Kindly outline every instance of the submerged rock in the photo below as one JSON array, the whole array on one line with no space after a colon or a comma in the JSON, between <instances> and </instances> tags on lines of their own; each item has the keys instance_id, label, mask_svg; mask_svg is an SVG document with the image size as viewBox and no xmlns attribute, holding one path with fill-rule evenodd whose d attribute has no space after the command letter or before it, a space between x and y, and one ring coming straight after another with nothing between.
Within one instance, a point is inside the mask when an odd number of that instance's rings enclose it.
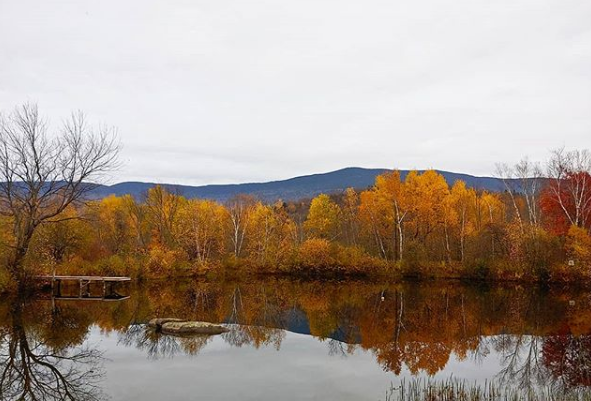
<instances>
[{"instance_id":1,"label":"submerged rock","mask_svg":"<svg viewBox=\"0 0 591 401\"><path fill-rule=\"evenodd\" d=\"M186 319L170 318L153 318L155 319L151 319L148 323L148 327L149 327L160 330L161 329L163 324L175 322L186 322Z\"/></svg>"},{"instance_id":2,"label":"submerged rock","mask_svg":"<svg viewBox=\"0 0 591 401\"><path fill-rule=\"evenodd\" d=\"M162 323L161 330L163 334L177 334L181 335L200 334L204 334L208 335L219 334L230 331L229 329L221 325L205 322L192 321L178 322L172 322Z\"/></svg>"}]
</instances>

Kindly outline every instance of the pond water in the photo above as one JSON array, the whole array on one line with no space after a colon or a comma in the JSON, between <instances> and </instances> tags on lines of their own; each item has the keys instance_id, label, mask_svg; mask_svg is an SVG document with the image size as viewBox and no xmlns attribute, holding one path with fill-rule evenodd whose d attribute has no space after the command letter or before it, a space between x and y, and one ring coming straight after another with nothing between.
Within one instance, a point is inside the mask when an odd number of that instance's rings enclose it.
<instances>
[{"instance_id":1,"label":"pond water","mask_svg":"<svg viewBox=\"0 0 591 401\"><path fill-rule=\"evenodd\" d=\"M0 300L0 399L215 400L384 400L387 389L414 378L429 378L433 380L464 379L471 383L497 382L518 388L552 385L566 390L591 386L591 293L581 290L547 289L522 286L478 286L449 282L409 283L388 284L358 281L298 281L279 279L266 280L158 282L119 288L131 297L120 301L62 300L47 296L25 301ZM148 330L145 323L155 316L228 323L231 331L215 336L171 337Z\"/></svg>"}]
</instances>

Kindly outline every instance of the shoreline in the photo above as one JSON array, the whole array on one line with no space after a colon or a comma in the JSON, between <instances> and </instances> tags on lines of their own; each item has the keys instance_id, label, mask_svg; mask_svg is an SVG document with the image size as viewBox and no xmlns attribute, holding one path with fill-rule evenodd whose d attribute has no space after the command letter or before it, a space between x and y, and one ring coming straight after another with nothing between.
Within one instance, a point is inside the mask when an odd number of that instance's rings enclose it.
<instances>
[{"instance_id":1,"label":"shoreline","mask_svg":"<svg viewBox=\"0 0 591 401\"><path fill-rule=\"evenodd\" d=\"M405 274L399 271L395 273L391 272L357 273L332 271L320 272L258 271L224 268L220 268L213 270L171 275L149 276L131 276L131 285L137 285L141 286L152 283L167 282L175 283L192 281L197 282L249 282L255 284L269 279L278 281L342 283L361 282L371 284L404 284L413 283L418 284L451 283L480 287L531 286L537 288L560 289L578 289L587 290L591 289L591 279L553 280L543 280L530 277L512 278L481 278L458 274L440 275L430 274ZM28 295L43 291L43 287L31 281L26 287ZM18 291L7 288L0 288L0 294L5 295L13 294L18 295Z\"/></svg>"}]
</instances>

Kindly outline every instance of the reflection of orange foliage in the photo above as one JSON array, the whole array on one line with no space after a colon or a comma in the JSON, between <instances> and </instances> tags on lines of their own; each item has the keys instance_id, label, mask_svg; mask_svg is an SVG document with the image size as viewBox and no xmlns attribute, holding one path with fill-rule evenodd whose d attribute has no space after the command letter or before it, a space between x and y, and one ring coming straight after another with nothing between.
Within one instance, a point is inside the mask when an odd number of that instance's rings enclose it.
<instances>
[{"instance_id":1,"label":"reflection of orange foliage","mask_svg":"<svg viewBox=\"0 0 591 401\"><path fill-rule=\"evenodd\" d=\"M132 288L131 300L115 303L57 303L58 308L52 311L50 301L37 301L25 310L24 323L57 349L81 343L93 323L106 332L114 331L126 336L130 327L156 316L176 316L194 320L237 323L241 325L223 338L235 346L272 347L279 348L285 335L284 330L295 324L299 327L309 327L311 334L321 339L334 338L372 352L383 369L398 374L405 367L413 373L423 372L432 375L445 368L452 355L457 359L471 358L481 345L482 337L501 334L549 337L543 351L547 366L557 375L568 375L572 383L583 380L581 361L568 354L582 347L591 347L587 337L591 334L585 294L554 290L548 293L530 289L495 287L487 289L461 286L447 283L390 285L351 281L297 282L279 279L260 281L213 282L203 281L177 282L171 283L149 282L144 286ZM10 327L10 302L0 304L0 333ZM202 341L183 341L180 345L184 351L195 355L206 343ZM355 347L343 347L344 352L353 352ZM568 365L561 363L562 358L571 358Z\"/></svg>"}]
</instances>

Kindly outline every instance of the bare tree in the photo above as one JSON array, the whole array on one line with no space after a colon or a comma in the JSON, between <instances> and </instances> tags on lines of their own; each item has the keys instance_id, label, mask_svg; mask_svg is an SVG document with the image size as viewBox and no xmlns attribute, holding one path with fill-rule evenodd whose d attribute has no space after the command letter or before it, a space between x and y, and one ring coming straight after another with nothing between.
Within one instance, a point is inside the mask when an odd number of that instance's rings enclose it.
<instances>
[{"instance_id":1,"label":"bare tree","mask_svg":"<svg viewBox=\"0 0 591 401\"><path fill-rule=\"evenodd\" d=\"M89 127L82 112L73 113L69 119L63 122L62 129L50 137L47 122L39 114L37 106L33 104L26 104L16 108L10 115L0 117L0 212L11 220L13 224L14 241L9 245L12 251L8 261L8 270L21 284L25 281L26 275L23 262L27 254L32 237L41 224L63 220L61 215L67 207L83 199L88 192L94 188L94 183L105 173L117 167L117 157L119 148L114 129L105 127L93 128Z\"/></svg>"},{"instance_id":2,"label":"bare tree","mask_svg":"<svg viewBox=\"0 0 591 401\"><path fill-rule=\"evenodd\" d=\"M508 194L509 194L514 210L522 231L524 230L524 222L527 222L534 227L538 226L540 218L539 201L539 196L543 179L542 169L538 163L530 162L526 157L513 166L502 164L497 165L496 174L502 181ZM526 208L524 217L519 207L517 199L518 195L524 198Z\"/></svg>"}]
</instances>

